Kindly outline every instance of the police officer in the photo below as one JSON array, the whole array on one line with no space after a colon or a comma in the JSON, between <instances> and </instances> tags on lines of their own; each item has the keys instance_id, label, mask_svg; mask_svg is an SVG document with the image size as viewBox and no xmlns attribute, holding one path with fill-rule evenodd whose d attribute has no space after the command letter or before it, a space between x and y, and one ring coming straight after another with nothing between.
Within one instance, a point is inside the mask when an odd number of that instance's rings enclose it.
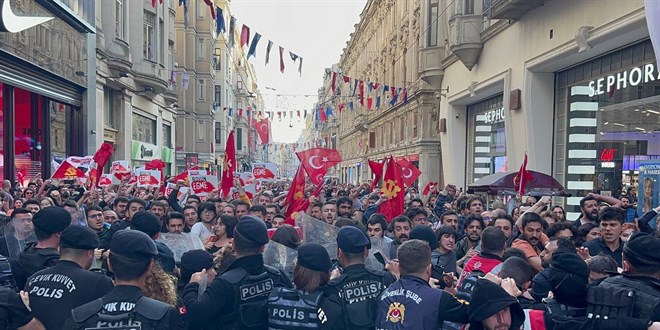
<instances>
[{"instance_id":1,"label":"police officer","mask_svg":"<svg viewBox=\"0 0 660 330\"><path fill-rule=\"evenodd\" d=\"M396 280L389 272L367 270L364 263L371 245L370 240L364 232L354 226L347 226L340 229L337 238L338 254L338 261L343 270L343 275L329 282L324 291L324 296L319 305L326 317L322 322L322 328L329 329L374 329L376 314L375 304L382 291Z\"/></svg>"},{"instance_id":2,"label":"police officer","mask_svg":"<svg viewBox=\"0 0 660 330\"><path fill-rule=\"evenodd\" d=\"M297 289L277 288L271 292L268 303L269 329L293 330L304 329L315 329L320 327L321 320L326 316L318 312L319 303L323 293L321 287L327 284L332 266L331 260L327 251L322 245L310 242L301 245L297 250L298 254L294 272L293 281Z\"/></svg>"},{"instance_id":3,"label":"police officer","mask_svg":"<svg viewBox=\"0 0 660 330\"><path fill-rule=\"evenodd\" d=\"M431 259L431 248L426 241L412 239L403 243L397 250L401 278L386 289L379 298L378 305L377 329L437 329L446 321L461 323L468 323L468 304L458 300L452 295L440 290L431 288L428 283L432 272Z\"/></svg>"},{"instance_id":4,"label":"police officer","mask_svg":"<svg viewBox=\"0 0 660 330\"><path fill-rule=\"evenodd\" d=\"M158 255L156 260L160 262L163 270L169 273L174 273L175 265L174 253L169 247L162 242L156 241L160 234L161 224L159 219L152 213L148 211L139 211L133 215L132 220L130 225L131 229L142 231L153 239L158 251Z\"/></svg>"},{"instance_id":5,"label":"police officer","mask_svg":"<svg viewBox=\"0 0 660 330\"><path fill-rule=\"evenodd\" d=\"M112 291L101 298L90 302L72 310L70 318L65 322L63 329L130 329L135 328L144 330L151 329L184 329L184 324L175 308L167 304L144 296L142 292L147 277L153 268L158 252L153 240L144 233L134 230L120 230L114 236L111 242L108 261L109 269L115 274L115 286Z\"/></svg>"},{"instance_id":6,"label":"police officer","mask_svg":"<svg viewBox=\"0 0 660 330\"><path fill-rule=\"evenodd\" d=\"M19 294L7 287L0 287L0 329L17 329L21 330L26 329L44 329L43 324L33 316L31 312L24 304Z\"/></svg>"},{"instance_id":7,"label":"police officer","mask_svg":"<svg viewBox=\"0 0 660 330\"><path fill-rule=\"evenodd\" d=\"M597 297L596 301L592 300L588 301L588 324L594 328L616 327L629 329L643 327L651 322L660 322L660 270L660 239L644 233L636 233L631 236L623 249L623 274L605 279L598 285L589 288L589 296ZM625 300L634 295L631 311L626 307ZM618 306L623 305L623 310L618 310L610 306ZM615 296L619 292L623 294L623 298ZM607 315L616 312L620 315Z\"/></svg>"},{"instance_id":8,"label":"police officer","mask_svg":"<svg viewBox=\"0 0 660 330\"><path fill-rule=\"evenodd\" d=\"M217 274L214 267L213 255L205 250L191 250L186 252L181 256L180 271L180 278L177 287L177 294L178 298L177 303L177 308L179 313L183 319L186 326L188 328L187 310L184 305L181 299L181 292L190 281L191 278L194 273L206 270L209 282L213 280Z\"/></svg>"},{"instance_id":9,"label":"police officer","mask_svg":"<svg viewBox=\"0 0 660 330\"><path fill-rule=\"evenodd\" d=\"M253 216L243 216L234 229L232 245L237 258L224 273L216 277L199 296L200 283L207 281L207 271L203 271L193 274L190 282L184 289L182 293L182 299L185 305L190 328L219 329L266 329L268 317L266 303L269 295L275 287L292 287L291 283L284 273L274 268L264 265L262 256L265 246L269 241L267 229L264 221Z\"/></svg>"},{"instance_id":10,"label":"police officer","mask_svg":"<svg viewBox=\"0 0 660 330\"><path fill-rule=\"evenodd\" d=\"M29 278L25 289L30 295L30 303L35 316L44 323L47 329L55 329L61 326L68 317L72 309L86 303L99 298L111 291L113 287L112 280L103 274L88 271L92 264L94 256L94 249L98 248L99 242L98 235L86 227L73 225L68 227L63 231L61 236L60 259L55 266L40 271L34 274Z\"/></svg>"},{"instance_id":11,"label":"police officer","mask_svg":"<svg viewBox=\"0 0 660 330\"><path fill-rule=\"evenodd\" d=\"M71 215L65 209L53 206L42 209L35 214L32 221L37 239L37 243L28 245L25 251L20 254L17 261L13 266L16 283L19 288L24 288L28 277L38 271L55 265L59 257L58 251L60 244L60 239L62 231L71 224Z\"/></svg>"}]
</instances>

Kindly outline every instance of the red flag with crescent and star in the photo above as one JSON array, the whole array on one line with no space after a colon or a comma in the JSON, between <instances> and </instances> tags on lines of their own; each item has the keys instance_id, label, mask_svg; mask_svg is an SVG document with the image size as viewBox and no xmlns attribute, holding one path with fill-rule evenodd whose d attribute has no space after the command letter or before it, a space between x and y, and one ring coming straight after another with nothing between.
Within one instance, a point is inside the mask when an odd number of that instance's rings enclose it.
<instances>
[{"instance_id":1,"label":"red flag with crescent and star","mask_svg":"<svg viewBox=\"0 0 660 330\"><path fill-rule=\"evenodd\" d=\"M403 184L403 178L400 167L396 163L393 157L391 155L387 161L387 166L383 178L383 185L381 189L381 196L387 197L387 200L381 203L378 209L378 212L384 215L389 223L393 218L398 216L403 213L405 201L404 198L405 192Z\"/></svg>"},{"instance_id":2,"label":"red flag with crescent and star","mask_svg":"<svg viewBox=\"0 0 660 330\"><path fill-rule=\"evenodd\" d=\"M329 168L343 161L337 149L317 148L312 149L304 150L296 153L305 171L314 185L318 185L321 183Z\"/></svg>"},{"instance_id":3,"label":"red flag with crescent and star","mask_svg":"<svg viewBox=\"0 0 660 330\"><path fill-rule=\"evenodd\" d=\"M522 196L525 192L525 188L532 175L531 175L527 169L527 154L525 153L523 162L519 170L518 174L514 177L513 181L514 185L514 189Z\"/></svg>"},{"instance_id":4,"label":"red flag with crescent and star","mask_svg":"<svg viewBox=\"0 0 660 330\"><path fill-rule=\"evenodd\" d=\"M377 161L368 160L368 163L371 170L374 174L375 177L371 184L370 189L370 191L373 191L374 187L376 186L382 177L383 173L384 163L376 162Z\"/></svg>"},{"instance_id":5,"label":"red flag with crescent and star","mask_svg":"<svg viewBox=\"0 0 660 330\"><path fill-rule=\"evenodd\" d=\"M225 150L224 165L223 167L221 184L223 195L226 198L229 194L233 185L234 178L234 174L236 167L235 147L234 134L233 129L229 134L226 144Z\"/></svg>"},{"instance_id":6,"label":"red flag with crescent and star","mask_svg":"<svg viewBox=\"0 0 660 330\"><path fill-rule=\"evenodd\" d=\"M268 118L264 118L258 121L253 117L252 122L252 124L256 131L262 144L264 145L269 143L269 139L270 125L269 120Z\"/></svg>"},{"instance_id":7,"label":"red flag with crescent and star","mask_svg":"<svg viewBox=\"0 0 660 330\"><path fill-rule=\"evenodd\" d=\"M305 199L305 171L301 163L298 168L292 182L286 198L283 205L287 207L286 212L286 218L285 223L293 225L294 221L292 217L292 214L299 209Z\"/></svg>"},{"instance_id":8,"label":"red flag with crescent and star","mask_svg":"<svg viewBox=\"0 0 660 330\"><path fill-rule=\"evenodd\" d=\"M403 179L405 186L409 187L413 185L415 181L422 173L417 167L406 159L402 158L397 161L398 166L400 166Z\"/></svg>"}]
</instances>

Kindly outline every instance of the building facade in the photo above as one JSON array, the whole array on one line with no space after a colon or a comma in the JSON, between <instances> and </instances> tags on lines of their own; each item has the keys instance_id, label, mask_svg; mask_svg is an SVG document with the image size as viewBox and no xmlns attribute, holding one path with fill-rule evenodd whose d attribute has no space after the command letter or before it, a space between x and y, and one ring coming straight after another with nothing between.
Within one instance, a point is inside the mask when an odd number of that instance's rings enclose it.
<instances>
[{"instance_id":1,"label":"building facade","mask_svg":"<svg viewBox=\"0 0 660 330\"><path fill-rule=\"evenodd\" d=\"M383 107L370 110L361 106L353 110L337 111L336 101L328 101L337 98L331 93L330 79L327 75L324 91L319 106L330 104L335 108L335 114L323 125L321 140L327 147L336 147L340 152L344 161L330 172L343 182L360 183L373 178L367 160L382 161L391 155L397 158L407 158L423 172L417 184L422 186L430 181L437 181L441 174L440 135L438 129L439 102L431 85L420 74L420 40L423 29L422 1L369 0L361 14L361 18L350 38L337 64L337 70L343 75L362 80L386 85L407 88L408 103L398 101L394 106L390 106L383 100ZM341 96L347 92L342 90Z\"/></svg>"},{"instance_id":2,"label":"building facade","mask_svg":"<svg viewBox=\"0 0 660 330\"><path fill-rule=\"evenodd\" d=\"M176 135L176 167L179 172L194 165L198 165L205 168L215 167L215 144L214 137L215 125L214 115L218 110L214 103L214 84L216 72L214 65L215 31L216 21L212 18L209 6L202 0L190 0L188 4L187 19L182 5L178 7L175 22L175 37L177 46L174 52L175 70L185 76L187 82L178 92L179 97L176 122L181 134Z\"/></svg>"},{"instance_id":3,"label":"building facade","mask_svg":"<svg viewBox=\"0 0 660 330\"><path fill-rule=\"evenodd\" d=\"M96 13L96 101L97 117L93 127L96 147L107 141L116 147L111 160L128 160L132 166L138 167L151 160L162 159L167 165L164 169L164 175L174 174L174 139L176 132L177 91L175 81L174 55L175 45L174 22L178 3L174 0L166 0L153 6L150 0L137 1L114 0L97 2Z\"/></svg>"},{"instance_id":4,"label":"building facade","mask_svg":"<svg viewBox=\"0 0 660 330\"><path fill-rule=\"evenodd\" d=\"M634 194L640 186L638 172L644 161L660 158L659 71L649 39L643 0L622 1L605 0L598 3L598 14L594 15L594 3L559 0L537 1L513 1L493 0L485 2L426 0L423 9L428 21L439 21L421 40L431 41L420 51L423 59L427 53L436 52L429 60L429 72L436 76L434 88L441 91L440 118L433 123L441 130L444 182L466 187L483 176L497 172L518 170L526 152L529 158L527 168L554 176L572 196L555 200L566 205L568 220L576 219L579 214L579 200L591 191L618 197L623 194ZM650 197L657 203L660 193L649 190Z\"/></svg>"},{"instance_id":5,"label":"building facade","mask_svg":"<svg viewBox=\"0 0 660 330\"><path fill-rule=\"evenodd\" d=\"M85 134L93 130L95 97L94 88L94 61L89 59L89 54L94 52L95 14L94 2L88 1L62 1L26 0L9 2L11 9L16 15L45 17L44 22L19 31L12 28L13 22L2 20L11 18L9 14L0 18L0 179L14 180L20 172L25 183L38 174L45 178L49 177L53 171L52 160L60 160L69 155L85 155L93 144L93 134Z\"/></svg>"}]
</instances>

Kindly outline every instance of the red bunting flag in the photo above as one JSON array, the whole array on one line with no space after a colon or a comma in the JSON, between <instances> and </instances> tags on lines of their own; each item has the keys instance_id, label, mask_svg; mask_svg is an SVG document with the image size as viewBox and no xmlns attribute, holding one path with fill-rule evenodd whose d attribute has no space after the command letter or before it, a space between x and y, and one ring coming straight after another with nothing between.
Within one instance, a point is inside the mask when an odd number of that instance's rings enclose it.
<instances>
[{"instance_id":1,"label":"red bunting flag","mask_svg":"<svg viewBox=\"0 0 660 330\"><path fill-rule=\"evenodd\" d=\"M216 17L216 12L214 6L213 0L204 0L205 4L210 7L211 15L213 20L214 20L218 17ZM163 0L160 0L160 1L162 5Z\"/></svg>"},{"instance_id":2,"label":"red bunting flag","mask_svg":"<svg viewBox=\"0 0 660 330\"><path fill-rule=\"evenodd\" d=\"M371 170L374 174L375 178L374 178L370 187L370 189L372 192L374 188L378 183L382 177L384 164L376 161L368 160L368 163Z\"/></svg>"},{"instance_id":3,"label":"red bunting flag","mask_svg":"<svg viewBox=\"0 0 660 330\"><path fill-rule=\"evenodd\" d=\"M333 94L335 93L336 85L335 87L337 74L336 72L332 72L331 87Z\"/></svg>"},{"instance_id":4,"label":"red bunting flag","mask_svg":"<svg viewBox=\"0 0 660 330\"><path fill-rule=\"evenodd\" d=\"M397 164L400 166L403 179L405 186L409 187L413 185L416 179L421 175L421 171L413 164L406 159L402 158L397 161Z\"/></svg>"},{"instance_id":5,"label":"red bunting flag","mask_svg":"<svg viewBox=\"0 0 660 330\"><path fill-rule=\"evenodd\" d=\"M321 183L329 168L341 162L342 160L341 156L337 150L324 148L315 148L302 151L296 153L302 165L310 178L311 182L316 185Z\"/></svg>"},{"instance_id":6,"label":"red bunting flag","mask_svg":"<svg viewBox=\"0 0 660 330\"><path fill-rule=\"evenodd\" d=\"M387 166L383 180L383 185L381 189L381 195L388 199L379 205L378 212L386 216L389 224L393 218L398 216L403 213L405 203L404 198L405 192L403 184L403 178L399 167L392 156L390 156L387 162Z\"/></svg>"},{"instance_id":7,"label":"red bunting flag","mask_svg":"<svg viewBox=\"0 0 660 330\"><path fill-rule=\"evenodd\" d=\"M247 44L249 44L250 30L250 28L244 24L243 23L240 39L240 43L241 47L242 47Z\"/></svg>"},{"instance_id":8,"label":"red bunting flag","mask_svg":"<svg viewBox=\"0 0 660 330\"><path fill-rule=\"evenodd\" d=\"M229 194L233 185L234 174L236 167L236 155L235 150L234 131L232 130L229 134L226 144L223 170L221 184L223 195L226 198Z\"/></svg>"},{"instance_id":9,"label":"red bunting flag","mask_svg":"<svg viewBox=\"0 0 660 330\"><path fill-rule=\"evenodd\" d=\"M279 48L280 60L280 69L281 73L284 73L285 67L283 57L283 51L284 51L283 47L280 46Z\"/></svg>"},{"instance_id":10,"label":"red bunting flag","mask_svg":"<svg viewBox=\"0 0 660 330\"><path fill-rule=\"evenodd\" d=\"M364 106L364 85L363 80L359 80L359 100L361 105Z\"/></svg>"},{"instance_id":11,"label":"red bunting flag","mask_svg":"<svg viewBox=\"0 0 660 330\"><path fill-rule=\"evenodd\" d=\"M319 113L321 122L326 122L327 119L325 110L323 108L319 108Z\"/></svg>"}]
</instances>

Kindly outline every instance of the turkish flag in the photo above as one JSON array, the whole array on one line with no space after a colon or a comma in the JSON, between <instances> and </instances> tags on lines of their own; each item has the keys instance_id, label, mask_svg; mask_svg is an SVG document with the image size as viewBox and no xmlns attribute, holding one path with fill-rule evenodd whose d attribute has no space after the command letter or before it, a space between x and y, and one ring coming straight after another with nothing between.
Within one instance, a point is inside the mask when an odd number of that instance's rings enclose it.
<instances>
[{"instance_id":1,"label":"turkish flag","mask_svg":"<svg viewBox=\"0 0 660 330\"><path fill-rule=\"evenodd\" d=\"M256 131L262 143L262 145L268 144L269 142L270 123L268 118L265 118L259 121L253 118L252 120L252 124Z\"/></svg>"},{"instance_id":2,"label":"turkish flag","mask_svg":"<svg viewBox=\"0 0 660 330\"><path fill-rule=\"evenodd\" d=\"M513 178L514 184L514 189L516 189L521 196L525 194L525 187L527 183L531 178L531 175L527 169L527 154L525 153L523 162L521 166L517 175Z\"/></svg>"},{"instance_id":3,"label":"turkish flag","mask_svg":"<svg viewBox=\"0 0 660 330\"><path fill-rule=\"evenodd\" d=\"M230 191L233 186L234 173L236 168L235 146L234 135L234 131L232 130L229 135L227 141L225 149L225 153L223 170L222 175L221 185L224 197L226 198L230 192Z\"/></svg>"},{"instance_id":4,"label":"turkish flag","mask_svg":"<svg viewBox=\"0 0 660 330\"><path fill-rule=\"evenodd\" d=\"M69 162L65 160L62 163L52 175L50 179L85 179L86 177L85 173L81 170L77 168Z\"/></svg>"},{"instance_id":5,"label":"turkish flag","mask_svg":"<svg viewBox=\"0 0 660 330\"><path fill-rule=\"evenodd\" d=\"M431 190L433 187L437 187L438 183L439 182L428 182L424 188L423 189L422 194L423 196L428 195Z\"/></svg>"},{"instance_id":6,"label":"turkish flag","mask_svg":"<svg viewBox=\"0 0 660 330\"><path fill-rule=\"evenodd\" d=\"M403 213L405 203L404 198L405 192L403 184L403 176L399 167L391 155L387 161L387 165L383 180L383 186L381 189L381 195L387 197L386 201L380 204L378 211L386 217L389 223L393 218L398 216Z\"/></svg>"},{"instance_id":7,"label":"turkish flag","mask_svg":"<svg viewBox=\"0 0 660 330\"><path fill-rule=\"evenodd\" d=\"M373 191L374 188L378 183L382 177L384 164L376 161L368 160L369 166L372 172L374 173L375 177L370 187L370 191Z\"/></svg>"},{"instance_id":8,"label":"turkish flag","mask_svg":"<svg viewBox=\"0 0 660 330\"><path fill-rule=\"evenodd\" d=\"M17 181L22 185L26 175L27 175L27 172L25 167L24 167L17 171L16 176Z\"/></svg>"},{"instance_id":9,"label":"turkish flag","mask_svg":"<svg viewBox=\"0 0 660 330\"><path fill-rule=\"evenodd\" d=\"M413 164L406 159L402 158L397 161L397 164L401 167L401 171L403 178L405 186L409 187L413 185L416 179L421 175L421 171Z\"/></svg>"},{"instance_id":10,"label":"turkish flag","mask_svg":"<svg viewBox=\"0 0 660 330\"><path fill-rule=\"evenodd\" d=\"M94 186L96 184L103 173L103 169L107 163L111 156L114 151L114 147L110 144L105 141L96 152L93 157L93 163L89 170L90 175L89 177L91 181Z\"/></svg>"},{"instance_id":11,"label":"turkish flag","mask_svg":"<svg viewBox=\"0 0 660 330\"><path fill-rule=\"evenodd\" d=\"M286 207L286 218L285 223L294 225L294 220L291 216L293 212L299 209L305 199L305 171L301 163L301 165L298 168L292 182L290 187L286 198L284 202L284 206Z\"/></svg>"},{"instance_id":12,"label":"turkish flag","mask_svg":"<svg viewBox=\"0 0 660 330\"><path fill-rule=\"evenodd\" d=\"M317 186L321 183L329 168L341 162L342 160L341 156L336 149L317 148L296 152L296 154L300 160L302 165L310 178L311 182Z\"/></svg>"}]
</instances>

